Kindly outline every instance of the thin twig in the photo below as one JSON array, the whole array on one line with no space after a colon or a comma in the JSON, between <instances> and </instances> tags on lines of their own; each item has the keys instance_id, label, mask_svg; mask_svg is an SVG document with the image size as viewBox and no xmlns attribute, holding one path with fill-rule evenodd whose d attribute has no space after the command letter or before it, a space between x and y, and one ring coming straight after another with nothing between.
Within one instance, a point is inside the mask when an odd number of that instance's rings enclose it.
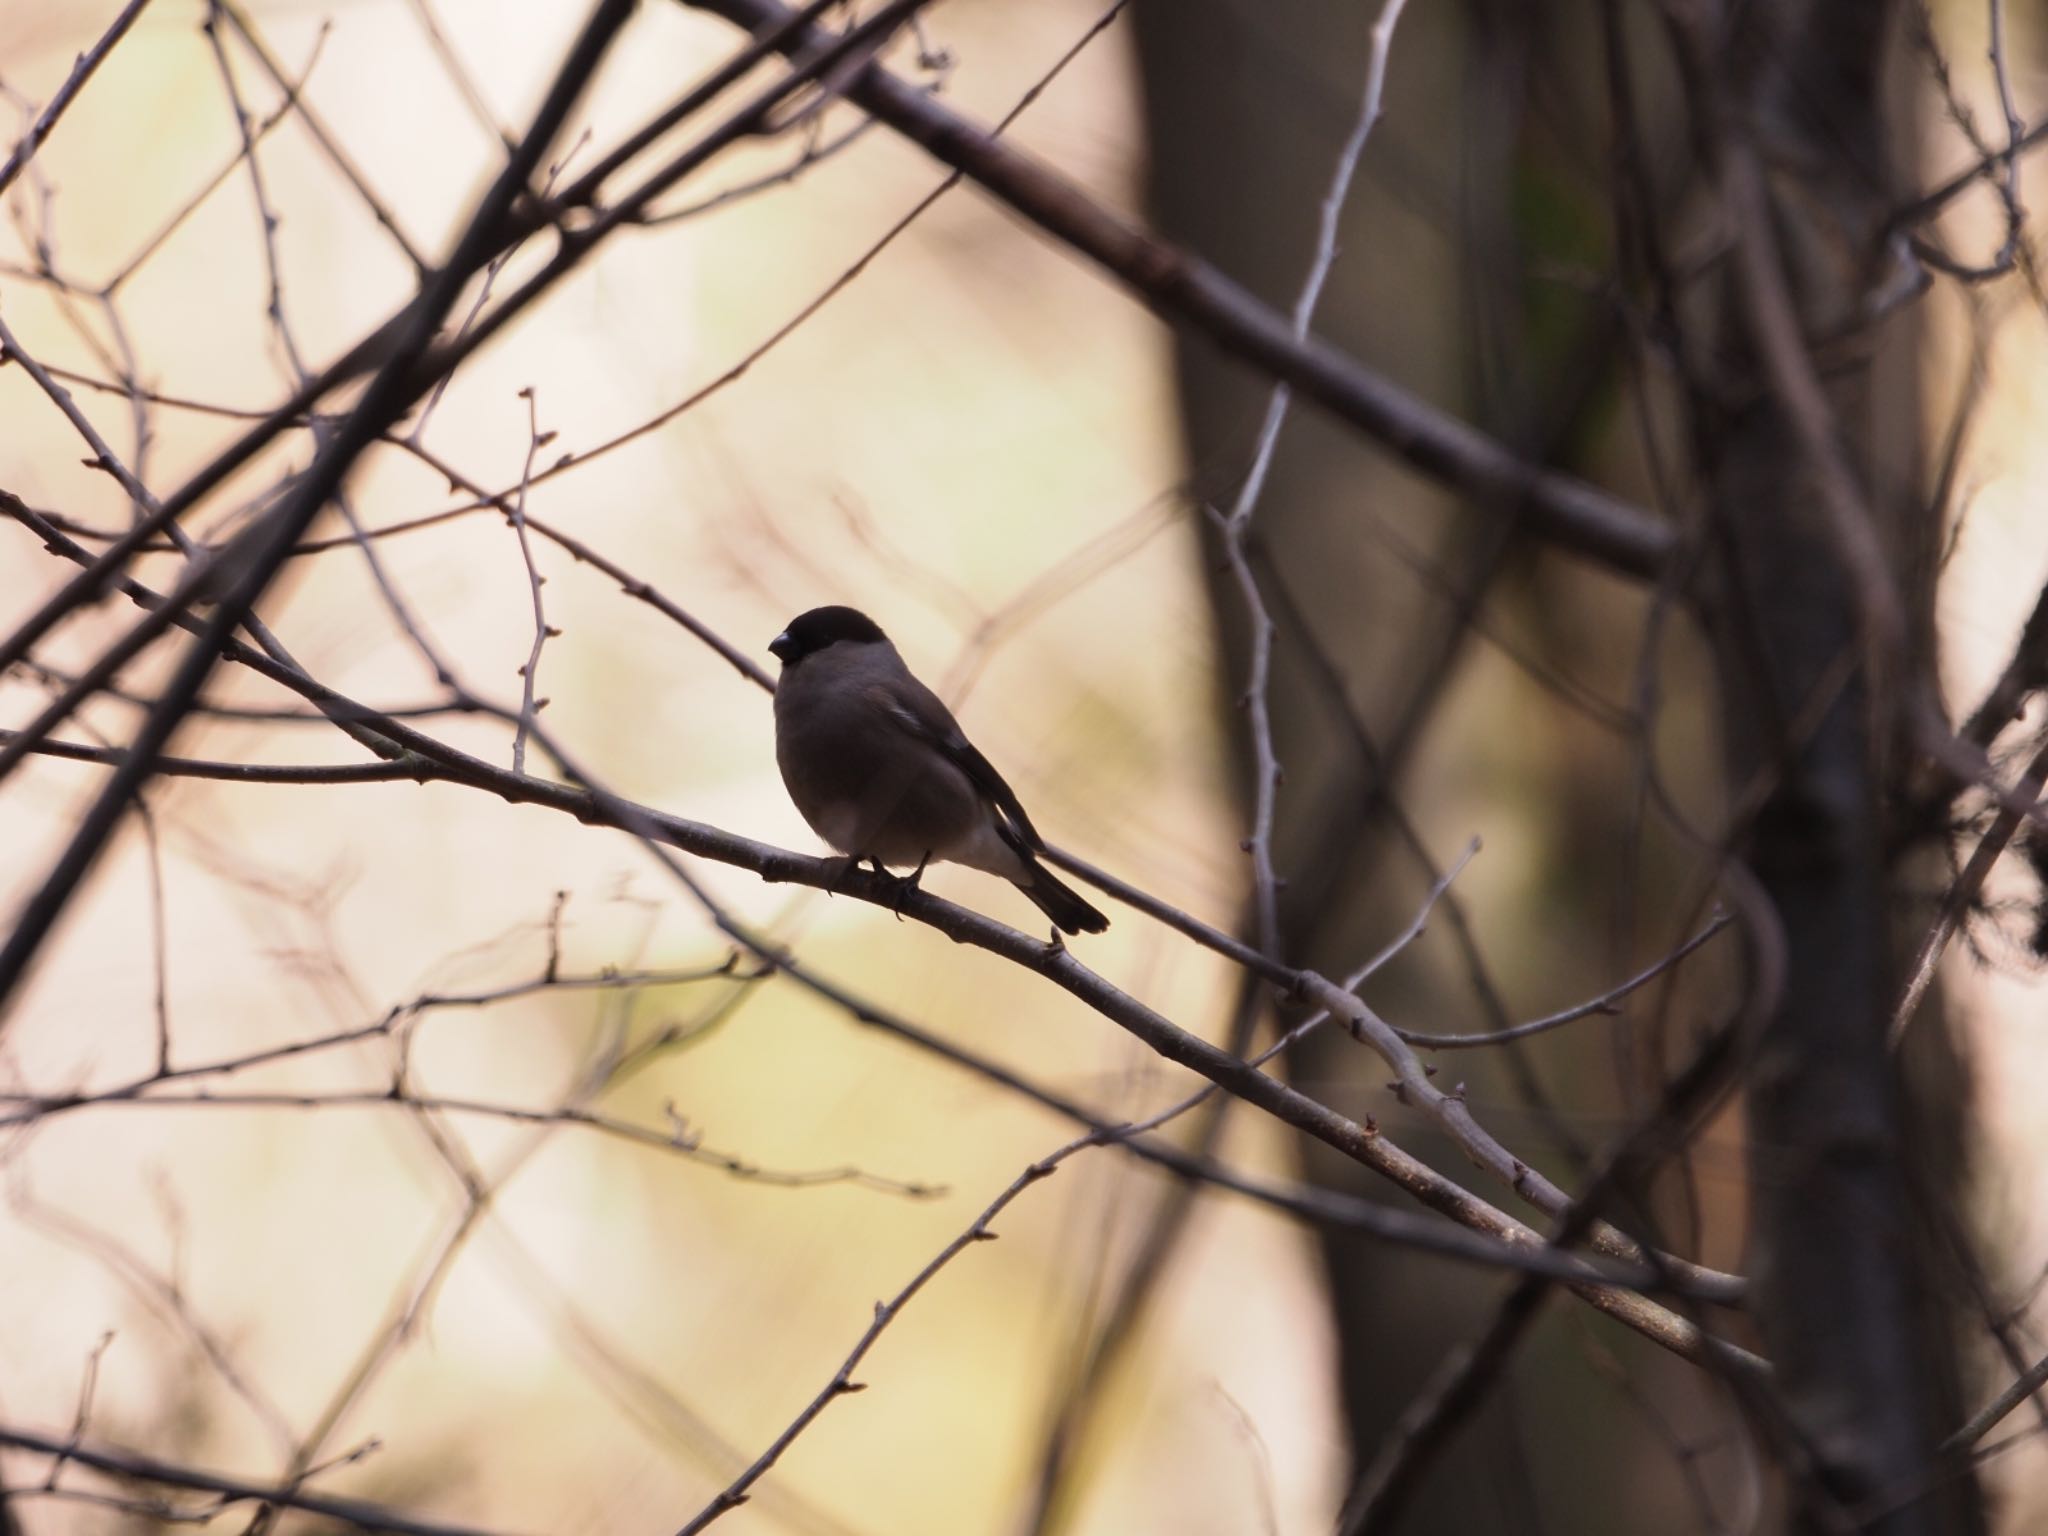
<instances>
[{"instance_id":1,"label":"thin twig","mask_svg":"<svg viewBox=\"0 0 2048 1536\"><path fill-rule=\"evenodd\" d=\"M1886 1035L1887 1048L1897 1050L1930 985L1942 954L1990 875L1991 869L2004 853L2025 820L2025 814L2011 805L2002 806L1944 899L1940 911L1917 951L1904 987L1890 1017ZM2024 801L2037 802L2048 779L2048 739L2044 739L2014 786L2012 796Z\"/></svg>"},{"instance_id":2,"label":"thin twig","mask_svg":"<svg viewBox=\"0 0 2048 1536\"><path fill-rule=\"evenodd\" d=\"M1592 1015L1608 1015L1616 1012L1616 1003L1673 968L1734 921L1728 914L1718 912L1700 931L1648 967L1608 991L1568 1009L1501 1030L1461 1035L1435 1035L1400 1028L1397 1032L1410 1045L1431 1050L1459 1050L1495 1045L1536 1035Z\"/></svg>"},{"instance_id":3,"label":"thin twig","mask_svg":"<svg viewBox=\"0 0 2048 1536\"><path fill-rule=\"evenodd\" d=\"M1951 1455L1971 1449L1995 1426L2048 1383L2048 1356L2044 1356L2013 1380L1961 1427L1940 1444L1939 1451L1945 1455Z\"/></svg>"},{"instance_id":4,"label":"thin twig","mask_svg":"<svg viewBox=\"0 0 2048 1536\"><path fill-rule=\"evenodd\" d=\"M305 1492L302 1488L266 1486L234 1477L112 1448L68 1443L43 1434L11 1425L0 1425L0 1446L54 1456L64 1462L89 1467L121 1477L219 1495L225 1503L261 1502L319 1515L360 1531L389 1533L393 1536L499 1536L485 1529L427 1520L363 1501Z\"/></svg>"},{"instance_id":5,"label":"thin twig","mask_svg":"<svg viewBox=\"0 0 2048 1536\"><path fill-rule=\"evenodd\" d=\"M288 75L265 44L259 31L234 0L217 0L219 9L277 88L287 94L287 102L322 152L422 278L431 273L433 266L408 235L338 139L304 97L295 90Z\"/></svg>"},{"instance_id":6,"label":"thin twig","mask_svg":"<svg viewBox=\"0 0 2048 1536\"><path fill-rule=\"evenodd\" d=\"M293 381L302 384L309 375L285 314L283 273L277 238L280 220L268 195L250 115L244 103L221 33L222 8L219 0L209 0L202 31L206 37L231 108L241 147L240 160L246 167L260 230L267 285L266 315L284 353Z\"/></svg>"},{"instance_id":7,"label":"thin twig","mask_svg":"<svg viewBox=\"0 0 2048 1536\"><path fill-rule=\"evenodd\" d=\"M120 1107L302 1110L392 1108L490 1119L518 1125L582 1127L621 1141L673 1154L716 1170L742 1182L793 1189L848 1184L919 1201L947 1194L947 1186L929 1181L898 1179L846 1164L813 1169L782 1169L763 1165L737 1154L702 1145L695 1130L670 1106L670 1126L662 1131L572 1105L538 1108L414 1091L397 1083L379 1089L321 1092L244 1090L130 1094L34 1100L0 1116L0 1129L33 1123L70 1110Z\"/></svg>"},{"instance_id":8,"label":"thin twig","mask_svg":"<svg viewBox=\"0 0 2048 1536\"><path fill-rule=\"evenodd\" d=\"M1251 751L1254 806L1251 829L1242 846L1252 859L1254 912L1260 947L1277 958L1280 954L1279 882L1273 855L1273 839L1282 769L1274 744L1270 692L1275 625L1246 552L1252 521L1271 467L1292 399L1292 387L1283 379L1271 388L1249 469L1227 514L1209 510L1245 611L1249 635L1248 683L1237 701L1246 714ZM1358 116L1342 148L1321 205L1315 252L1292 314L1295 340L1307 340L1317 303L1336 258L1339 227L1353 177L1371 131L1380 116L1388 49L1405 0L1385 0L1371 32L1371 48Z\"/></svg>"},{"instance_id":9,"label":"thin twig","mask_svg":"<svg viewBox=\"0 0 2048 1536\"><path fill-rule=\"evenodd\" d=\"M41 114L16 145L5 163L0 165L0 192L4 192L39 151L62 116L149 4L151 0L129 0L100 38L77 59L73 69Z\"/></svg>"},{"instance_id":10,"label":"thin twig","mask_svg":"<svg viewBox=\"0 0 2048 1536\"><path fill-rule=\"evenodd\" d=\"M525 663L517 670L522 682L519 715L512 746L511 767L515 774L524 772L527 739L537 714L548 701L537 697L537 673L545 640L560 633L547 624L542 589L545 579L538 571L527 530L526 500L537 455L556 435L552 432L543 433L538 425L536 392L530 387L518 391L528 410L529 442L519 487L507 519L514 531L528 583L534 631L533 639Z\"/></svg>"},{"instance_id":11,"label":"thin twig","mask_svg":"<svg viewBox=\"0 0 2048 1536\"><path fill-rule=\"evenodd\" d=\"M478 124L508 152L516 147L517 139L504 124L498 121L475 81L453 46L429 0L409 0L409 6L443 68Z\"/></svg>"}]
</instances>

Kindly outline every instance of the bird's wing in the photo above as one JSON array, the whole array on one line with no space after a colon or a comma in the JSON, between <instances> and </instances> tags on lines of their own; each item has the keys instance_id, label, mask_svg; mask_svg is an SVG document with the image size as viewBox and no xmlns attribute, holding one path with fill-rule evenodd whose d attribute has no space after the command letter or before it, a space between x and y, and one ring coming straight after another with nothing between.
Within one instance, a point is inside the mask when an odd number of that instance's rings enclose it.
<instances>
[{"instance_id":1,"label":"bird's wing","mask_svg":"<svg viewBox=\"0 0 2048 1536\"><path fill-rule=\"evenodd\" d=\"M908 732L930 745L961 770L981 794L1002 812L997 829L1022 854L1043 851L1045 845L1012 789L983 754L968 739L940 698L912 677L905 686L876 685L869 691L885 715Z\"/></svg>"}]
</instances>

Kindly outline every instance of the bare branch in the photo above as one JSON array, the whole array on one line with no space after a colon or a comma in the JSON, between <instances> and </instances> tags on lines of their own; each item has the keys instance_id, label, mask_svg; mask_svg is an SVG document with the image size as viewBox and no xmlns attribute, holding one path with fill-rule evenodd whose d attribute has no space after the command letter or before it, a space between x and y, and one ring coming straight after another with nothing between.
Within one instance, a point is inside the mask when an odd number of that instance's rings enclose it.
<instances>
[{"instance_id":1,"label":"bare branch","mask_svg":"<svg viewBox=\"0 0 2048 1536\"><path fill-rule=\"evenodd\" d=\"M56 1457L51 1474L64 1464L76 1464L126 1478L219 1495L226 1504L261 1503L320 1515L361 1531L390 1533L394 1536L497 1536L485 1529L426 1520L363 1501L310 1493L301 1488L260 1485L238 1478L112 1448L73 1444L16 1426L0 1425L0 1445Z\"/></svg>"},{"instance_id":2,"label":"bare branch","mask_svg":"<svg viewBox=\"0 0 2048 1536\"><path fill-rule=\"evenodd\" d=\"M2048 1357L2043 1357L2013 1380L1943 1443L1939 1449L1946 1455L1972 1450L1987 1433L2019 1406L2048 1384Z\"/></svg>"},{"instance_id":3,"label":"bare branch","mask_svg":"<svg viewBox=\"0 0 2048 1536\"><path fill-rule=\"evenodd\" d=\"M1519 511L1532 531L1570 550L1633 575L1653 575L1674 547L1670 531L1647 514L1579 480L1534 469L1493 439L1390 385L1385 379L1322 341L1297 342L1286 319L1207 263L1127 224L1072 185L878 66L849 83L848 98L968 177L1062 243L1102 265L1163 316L1188 322L1231 351L1365 431L1423 471L1472 496L1502 515ZM678 0L715 13L752 32L786 23L792 14L779 0ZM819 43L816 29L803 28L778 46L792 56Z\"/></svg>"},{"instance_id":4,"label":"bare branch","mask_svg":"<svg viewBox=\"0 0 2048 1536\"><path fill-rule=\"evenodd\" d=\"M36 155L64 113L149 4L151 0L128 0L106 31L87 51L80 55L72 71L40 115L0 167L0 192L4 192Z\"/></svg>"},{"instance_id":5,"label":"bare branch","mask_svg":"<svg viewBox=\"0 0 2048 1536\"><path fill-rule=\"evenodd\" d=\"M1716 914L1701 930L1665 956L1612 989L1571 1008L1501 1030L1465 1035L1432 1035L1406 1029L1397 1030L1402 1040L1410 1045L1431 1050L1458 1050L1500 1044L1538 1034L1590 1016L1613 1014L1622 999L1671 970L1734 921L1728 914Z\"/></svg>"},{"instance_id":6,"label":"bare branch","mask_svg":"<svg viewBox=\"0 0 2048 1536\"><path fill-rule=\"evenodd\" d=\"M1251 632L1249 677L1240 702L1246 713L1253 760L1254 810L1247 846L1253 864L1256 929L1261 949L1277 957L1281 951L1278 888L1272 846L1276 797L1283 773L1274 748L1269 702L1274 625L1246 556L1246 542L1292 401L1292 386L1283 378L1271 389L1249 468L1228 514L1215 513L1218 535L1244 604ZM1339 153L1320 208L1314 254L1291 315L1293 341L1298 345L1307 343L1318 302L1335 262L1342 213L1369 135L1381 115L1387 62L1393 34L1406 0L1384 0L1371 34L1371 46L1357 118Z\"/></svg>"},{"instance_id":7,"label":"bare branch","mask_svg":"<svg viewBox=\"0 0 2048 1536\"><path fill-rule=\"evenodd\" d=\"M1926 993L1946 946L1982 889L1994 865L2009 846L2026 818L2025 812L2007 802L2000 809L1948 893L1909 970L1907 982L1893 1010L1887 1029L1887 1046L1896 1052ZM2042 743L2013 787L2011 799L2036 803L2048 781L2048 741Z\"/></svg>"}]
</instances>

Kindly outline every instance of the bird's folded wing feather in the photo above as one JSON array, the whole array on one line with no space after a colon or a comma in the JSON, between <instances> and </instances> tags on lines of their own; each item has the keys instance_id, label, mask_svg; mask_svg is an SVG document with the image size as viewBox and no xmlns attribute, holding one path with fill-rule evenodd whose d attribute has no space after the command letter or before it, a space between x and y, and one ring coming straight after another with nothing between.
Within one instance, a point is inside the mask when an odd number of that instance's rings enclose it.
<instances>
[{"instance_id":1,"label":"bird's folded wing feather","mask_svg":"<svg viewBox=\"0 0 2048 1536\"><path fill-rule=\"evenodd\" d=\"M1045 846L1015 793L985 756L971 743L939 698L913 679L914 693L879 685L869 691L882 713L909 733L930 744L963 771L979 791L1003 813L997 827L1021 854L1042 851Z\"/></svg>"}]
</instances>

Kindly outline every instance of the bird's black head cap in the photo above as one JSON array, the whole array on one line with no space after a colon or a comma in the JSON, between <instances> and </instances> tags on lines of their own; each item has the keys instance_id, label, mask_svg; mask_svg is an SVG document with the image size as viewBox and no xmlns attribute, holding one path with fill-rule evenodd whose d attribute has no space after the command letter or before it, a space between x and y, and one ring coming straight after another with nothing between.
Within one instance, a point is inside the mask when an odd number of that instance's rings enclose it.
<instances>
[{"instance_id":1,"label":"bird's black head cap","mask_svg":"<svg viewBox=\"0 0 2048 1536\"><path fill-rule=\"evenodd\" d=\"M883 631L863 613L849 606L831 605L812 609L793 619L769 645L768 650L786 666L793 666L806 657L840 641L862 643L886 640Z\"/></svg>"}]
</instances>

